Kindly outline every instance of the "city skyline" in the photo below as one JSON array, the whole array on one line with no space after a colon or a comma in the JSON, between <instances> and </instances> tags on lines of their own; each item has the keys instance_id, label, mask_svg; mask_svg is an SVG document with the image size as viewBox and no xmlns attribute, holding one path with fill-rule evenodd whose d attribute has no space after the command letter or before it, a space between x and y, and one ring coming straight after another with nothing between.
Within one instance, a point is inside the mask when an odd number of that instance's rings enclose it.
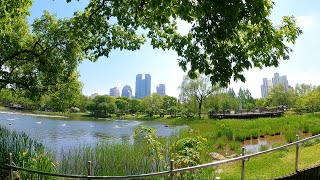
<instances>
[{"instance_id":1,"label":"city skyline","mask_svg":"<svg viewBox=\"0 0 320 180\"><path fill-rule=\"evenodd\" d=\"M152 74L152 84L158 84L165 83L167 87L166 92L167 95L178 97L179 93L178 87L181 83L182 79L185 74L178 65L178 57L175 51L165 51L157 49L153 49L150 45L150 40L137 51L117 50L113 50L108 58L104 57L100 58L97 62L83 61L78 68L80 75L80 80L83 84L83 93L88 96L94 93L103 94L107 94L110 88L117 86L122 87L127 84L134 88L135 83L135 79L130 77L135 77L135 75L140 73L147 74ZM320 76L320 71L316 68L320 66L320 61L317 61L318 57L318 42L320 42L320 13L317 8L320 7L320 1L316 0L311 0L306 3L296 0L275 0L275 5L270 18L275 25L279 24L282 16L295 16L297 20L297 25L303 30L303 34L299 37L295 45L291 45L293 51L290 55L290 60L286 61L280 61L279 67L265 68L261 69L255 68L245 72L246 82L231 82L230 86L237 92L240 87L248 88L253 97L257 98L261 97L261 91L260 89L261 79L265 77L269 79L272 78L274 72L278 72L281 74L285 74L290 77L288 83L293 86L298 83L304 83L308 84L319 85L318 77ZM43 14L43 10L47 10L61 18L71 17L75 11L84 9L88 2L87 0L79 1L71 1L71 4L64 1L35 0L31 9L31 15L28 19L31 24L34 19L39 17ZM190 30L191 25L182 21L178 21L179 32L185 34ZM151 86L151 92L156 92L156 86Z\"/></svg>"}]
</instances>

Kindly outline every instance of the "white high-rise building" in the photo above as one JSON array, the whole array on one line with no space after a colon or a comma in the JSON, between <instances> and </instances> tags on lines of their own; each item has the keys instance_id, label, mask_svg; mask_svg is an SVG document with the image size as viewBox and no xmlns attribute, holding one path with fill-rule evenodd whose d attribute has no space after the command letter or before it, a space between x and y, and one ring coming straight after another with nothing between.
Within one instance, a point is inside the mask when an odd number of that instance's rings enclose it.
<instances>
[{"instance_id":1,"label":"white high-rise building","mask_svg":"<svg viewBox=\"0 0 320 180\"><path fill-rule=\"evenodd\" d=\"M267 79L268 78L263 78L263 84L261 86L261 96L262 98L266 98L268 96L268 92L272 87L276 85L281 84L284 86L287 91L288 91L290 86L289 86L288 82L287 77L286 75L282 76L279 75L279 73L274 73L274 78L273 76L272 81Z\"/></svg>"},{"instance_id":2,"label":"white high-rise building","mask_svg":"<svg viewBox=\"0 0 320 180\"><path fill-rule=\"evenodd\" d=\"M268 96L268 92L273 86L272 81L267 79L268 78L263 78L263 84L261 86L261 94L262 98L266 98Z\"/></svg>"},{"instance_id":3,"label":"white high-rise building","mask_svg":"<svg viewBox=\"0 0 320 180\"><path fill-rule=\"evenodd\" d=\"M112 88L110 88L109 96L112 96L116 98L120 96L120 93L118 88L116 87Z\"/></svg>"},{"instance_id":4,"label":"white high-rise building","mask_svg":"<svg viewBox=\"0 0 320 180\"><path fill-rule=\"evenodd\" d=\"M279 76L279 73L274 73L274 77L272 79L273 86L280 84L282 84L285 88L287 92L289 90L289 86L288 82L287 77L286 75L282 76Z\"/></svg>"}]
</instances>

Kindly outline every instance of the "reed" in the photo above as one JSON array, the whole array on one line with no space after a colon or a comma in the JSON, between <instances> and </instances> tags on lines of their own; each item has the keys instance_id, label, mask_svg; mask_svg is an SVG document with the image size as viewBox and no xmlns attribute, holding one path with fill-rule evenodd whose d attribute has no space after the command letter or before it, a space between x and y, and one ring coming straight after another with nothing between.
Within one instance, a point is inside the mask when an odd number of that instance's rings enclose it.
<instances>
[{"instance_id":1,"label":"reed","mask_svg":"<svg viewBox=\"0 0 320 180\"><path fill-rule=\"evenodd\" d=\"M31 169L49 172L57 172L55 165L55 153L49 152L41 143L36 140L30 138L27 134L9 130L9 129L3 126L0 126L0 169L4 169L4 164L8 164L8 159L9 153L12 153L13 161L14 165ZM44 176L37 175L33 175L28 173L22 172L18 172L23 179L43 179ZM7 177L8 171L0 170L0 174L4 177L1 178ZM50 179L48 176L46 179Z\"/></svg>"}]
</instances>

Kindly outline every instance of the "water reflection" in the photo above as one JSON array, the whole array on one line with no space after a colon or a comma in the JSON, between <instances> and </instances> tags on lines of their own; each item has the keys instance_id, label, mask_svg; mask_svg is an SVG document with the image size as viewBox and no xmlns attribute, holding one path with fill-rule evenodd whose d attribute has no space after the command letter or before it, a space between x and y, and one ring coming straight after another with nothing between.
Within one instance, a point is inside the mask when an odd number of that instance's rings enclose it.
<instances>
[{"instance_id":1,"label":"water reflection","mask_svg":"<svg viewBox=\"0 0 320 180\"><path fill-rule=\"evenodd\" d=\"M241 146L246 148L247 153L254 153L264 150L272 148L272 145L277 144L275 143L282 144L287 144L284 133L279 135L269 136L271 135L269 135L255 139L246 140L243 142L242 142ZM303 139L312 135L308 133L300 133L300 139Z\"/></svg>"}]
</instances>

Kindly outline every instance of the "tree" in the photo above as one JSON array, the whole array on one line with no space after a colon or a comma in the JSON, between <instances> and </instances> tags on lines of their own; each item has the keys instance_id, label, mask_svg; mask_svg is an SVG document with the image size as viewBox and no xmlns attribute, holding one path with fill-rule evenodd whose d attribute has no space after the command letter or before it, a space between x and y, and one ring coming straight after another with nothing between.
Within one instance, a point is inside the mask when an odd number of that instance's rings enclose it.
<instances>
[{"instance_id":1,"label":"tree","mask_svg":"<svg viewBox=\"0 0 320 180\"><path fill-rule=\"evenodd\" d=\"M185 76L180 86L179 85L180 93L180 98L181 102L185 103L195 98L198 106L198 115L200 119L201 117L203 100L204 102L205 98L209 96L215 89L216 88L212 86L209 79L204 77L200 76L196 79L195 80L191 79L187 76Z\"/></svg>"},{"instance_id":2,"label":"tree","mask_svg":"<svg viewBox=\"0 0 320 180\"><path fill-rule=\"evenodd\" d=\"M129 100L129 102L128 107L129 105L129 111L132 113L136 113L140 111L141 111L141 100L139 99L133 99Z\"/></svg>"},{"instance_id":3,"label":"tree","mask_svg":"<svg viewBox=\"0 0 320 180\"><path fill-rule=\"evenodd\" d=\"M178 103L178 102L177 98L170 96L167 95L163 97L163 100L162 109L168 113L172 116L176 114L177 110L177 107L176 107Z\"/></svg>"},{"instance_id":4,"label":"tree","mask_svg":"<svg viewBox=\"0 0 320 180\"><path fill-rule=\"evenodd\" d=\"M116 112L117 108L114 97L112 97L107 95L103 95L101 96L99 95L95 97L94 98L91 103L88 104L87 108L92 114L99 115L108 115Z\"/></svg>"},{"instance_id":5,"label":"tree","mask_svg":"<svg viewBox=\"0 0 320 180\"><path fill-rule=\"evenodd\" d=\"M91 0L84 13L90 14L89 21L83 21L99 28L101 24L111 22L115 17L119 26L125 29L129 29L134 34L140 28L144 29L154 48L171 49L177 52L179 58L179 65L184 71L188 71L189 77L195 78L197 73L204 74L209 77L212 83L221 86L227 86L231 79L245 81L243 74L243 70L255 67L260 68L274 66L278 66L280 60L285 60L289 59L289 54L292 50L287 43L295 43L296 39L302 32L296 25L296 20L292 17L285 16L282 20L282 25L274 26L269 17L274 4L271 0L251 0L245 1L241 0L227 1L195 0L191 1L181 0L159 1L132 0L124 1L119 1ZM177 20L179 19L193 25L187 35L182 35L177 32ZM141 39L145 42L143 34Z\"/></svg>"},{"instance_id":6,"label":"tree","mask_svg":"<svg viewBox=\"0 0 320 180\"><path fill-rule=\"evenodd\" d=\"M35 20L32 24L32 29L31 33L26 17L29 13L29 9L32 1L27 0L23 1L14 0L0 6L0 19L1 24L0 27L0 89L9 86L15 89L22 89L29 93L28 96L34 99L38 99L44 94L58 92L60 84L65 84L73 80L69 78L76 70L78 65L82 60L87 59L94 61L101 56L107 56L111 50L116 48L136 50L139 46L141 39L130 30L119 26L102 22L97 27L87 21L92 21L88 12L78 12L71 18L61 20L52 15L46 10L41 18Z\"/></svg>"},{"instance_id":7,"label":"tree","mask_svg":"<svg viewBox=\"0 0 320 180\"><path fill-rule=\"evenodd\" d=\"M126 98L120 97L116 99L115 103L116 105L118 110L122 113L128 109L128 100L130 99Z\"/></svg>"},{"instance_id":8,"label":"tree","mask_svg":"<svg viewBox=\"0 0 320 180\"><path fill-rule=\"evenodd\" d=\"M310 92L305 93L305 94L296 101L295 106L299 111L305 111L314 113L315 112L320 109L320 89L318 86L317 88Z\"/></svg>"},{"instance_id":9,"label":"tree","mask_svg":"<svg viewBox=\"0 0 320 180\"><path fill-rule=\"evenodd\" d=\"M297 97L294 91L292 90L287 91L285 87L281 84L279 84L275 86L269 91L269 94L267 98L266 99L266 105L270 107L270 106L274 107L283 106L292 107L295 103Z\"/></svg>"},{"instance_id":10,"label":"tree","mask_svg":"<svg viewBox=\"0 0 320 180\"><path fill-rule=\"evenodd\" d=\"M310 84L306 84L302 83L303 84L296 84L295 89L296 94L300 97L307 93L311 92L317 88L315 86Z\"/></svg>"},{"instance_id":11,"label":"tree","mask_svg":"<svg viewBox=\"0 0 320 180\"><path fill-rule=\"evenodd\" d=\"M162 96L156 93L154 93L150 96L146 96L142 101L142 104L141 104L143 108L144 108L146 113L147 113L149 117L151 117L156 114L159 114L161 112L161 108L163 104L163 101Z\"/></svg>"},{"instance_id":12,"label":"tree","mask_svg":"<svg viewBox=\"0 0 320 180\"><path fill-rule=\"evenodd\" d=\"M70 76L70 81L67 83L59 84L58 91L55 92L47 95L48 97L47 101L45 106L51 110L54 111L62 112L66 112L72 107L77 107L80 105L80 101L82 97L82 93L81 92L82 88L82 84L78 81L79 74L75 73Z\"/></svg>"},{"instance_id":13,"label":"tree","mask_svg":"<svg viewBox=\"0 0 320 180\"><path fill-rule=\"evenodd\" d=\"M196 78L197 73L204 74L209 77L211 82L220 86L227 86L231 79L245 81L243 70L255 67L260 68L274 66L278 66L280 60L288 60L291 50L288 43L294 43L302 31L297 26L294 17L283 16L282 24L278 26L273 25L269 18L274 4L271 0L235 0L231 2L225 1L195 0L191 1L181 0L159 1L131 0L124 1L112 0L91 0L85 10L74 13L73 17L62 20L54 17L47 12L39 19L32 23L32 32L29 32L29 26L26 20L32 1L28 0L22 1L14 0L0 6L0 42L0 87L3 88L9 85L16 89L24 89L30 92L30 97L39 98L39 94L58 91L57 86L61 83L66 83L70 80L69 75L73 73L79 62L85 59L95 61L102 56L108 57L112 49L120 49L137 50L146 40L146 35L139 30L143 29L154 48L171 49L177 52L179 59L178 63L184 71L188 71L188 77ZM177 19L190 23L192 27L187 35L179 34L177 30Z\"/></svg>"},{"instance_id":14,"label":"tree","mask_svg":"<svg viewBox=\"0 0 320 180\"><path fill-rule=\"evenodd\" d=\"M244 109L248 109L250 110L254 108L255 106L254 102L255 103L254 99L251 95L250 91L248 89L244 89L240 88L238 93L238 97L242 106Z\"/></svg>"}]
</instances>

